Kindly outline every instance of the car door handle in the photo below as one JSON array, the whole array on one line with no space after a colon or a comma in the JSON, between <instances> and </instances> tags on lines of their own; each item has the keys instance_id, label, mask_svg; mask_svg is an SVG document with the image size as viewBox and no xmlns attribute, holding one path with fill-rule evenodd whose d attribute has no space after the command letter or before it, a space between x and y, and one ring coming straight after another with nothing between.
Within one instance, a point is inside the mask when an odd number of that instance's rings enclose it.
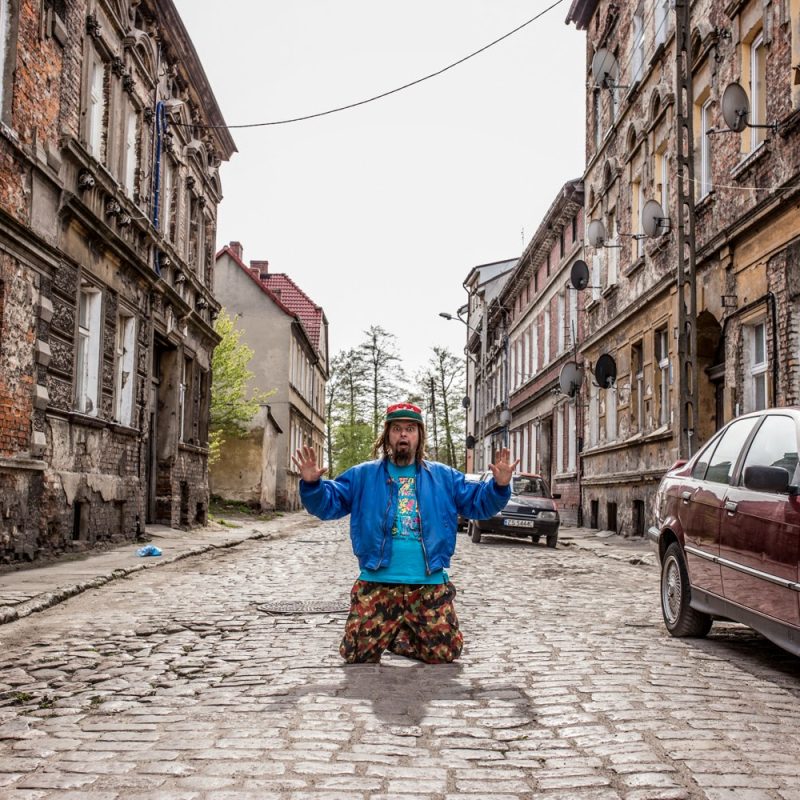
<instances>
[{"instance_id":1,"label":"car door handle","mask_svg":"<svg viewBox=\"0 0 800 800\"><path fill-rule=\"evenodd\" d=\"M731 501L725 501L725 510L730 514L734 514L737 510L738 503Z\"/></svg>"},{"instance_id":2,"label":"car door handle","mask_svg":"<svg viewBox=\"0 0 800 800\"><path fill-rule=\"evenodd\" d=\"M691 498L691 492L689 491L684 491L681 496L684 503L688 503Z\"/></svg>"}]
</instances>

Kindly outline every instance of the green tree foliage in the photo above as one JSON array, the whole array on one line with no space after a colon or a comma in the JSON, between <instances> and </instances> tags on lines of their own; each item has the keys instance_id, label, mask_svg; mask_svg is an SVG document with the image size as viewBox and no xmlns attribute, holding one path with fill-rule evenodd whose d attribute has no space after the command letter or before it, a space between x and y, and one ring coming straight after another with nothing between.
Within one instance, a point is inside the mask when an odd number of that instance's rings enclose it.
<instances>
[{"instance_id":1,"label":"green tree foliage","mask_svg":"<svg viewBox=\"0 0 800 800\"><path fill-rule=\"evenodd\" d=\"M348 468L371 457L372 427L366 422L368 415L368 389L369 383L367 369L358 347L336 354L332 359L329 380L326 388L328 421L328 460L332 475L337 475Z\"/></svg>"},{"instance_id":2,"label":"green tree foliage","mask_svg":"<svg viewBox=\"0 0 800 800\"><path fill-rule=\"evenodd\" d=\"M404 385L405 375L400 358L397 354L394 336L378 326L372 326L365 332L366 340L356 348L341 352L333 357L326 392L328 420L328 460L331 475L337 475L352 466L370 458L372 445L382 427L386 407L390 402L407 401L420 405L424 410L430 456L460 469L464 469L465 455L464 441L465 415L461 402L465 392L465 366L463 361L445 348L434 347L428 363L416 376L416 384L411 390Z\"/></svg>"},{"instance_id":3,"label":"green tree foliage","mask_svg":"<svg viewBox=\"0 0 800 800\"><path fill-rule=\"evenodd\" d=\"M210 410L209 463L214 463L219 457L220 450L227 437L241 437L247 434L247 426L264 402L273 394L275 390L266 392L253 390L248 399L247 384L254 374L247 368L255 351L239 340L243 332L236 329L233 319L225 312L222 308L213 328L221 338L212 354L212 381Z\"/></svg>"}]
</instances>

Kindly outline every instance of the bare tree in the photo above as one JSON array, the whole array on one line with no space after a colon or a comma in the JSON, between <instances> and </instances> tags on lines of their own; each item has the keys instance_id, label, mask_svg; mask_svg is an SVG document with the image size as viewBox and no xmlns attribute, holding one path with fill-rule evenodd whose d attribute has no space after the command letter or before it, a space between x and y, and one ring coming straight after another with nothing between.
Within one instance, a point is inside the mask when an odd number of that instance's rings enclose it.
<instances>
[{"instance_id":1,"label":"bare tree","mask_svg":"<svg viewBox=\"0 0 800 800\"><path fill-rule=\"evenodd\" d=\"M405 380L405 375L400 357L396 349L396 337L379 326L372 325L365 333L367 339L358 348L359 354L365 365L369 376L372 418L373 436L377 437L384 410L388 402L396 398Z\"/></svg>"},{"instance_id":2,"label":"bare tree","mask_svg":"<svg viewBox=\"0 0 800 800\"><path fill-rule=\"evenodd\" d=\"M437 459L463 470L466 455L461 447L456 453L456 441L461 441L465 423L465 414L461 401L465 393L465 365L462 359L450 352L447 348L432 347L433 355L423 370L417 374L418 393L430 398L430 428L435 433L434 444Z\"/></svg>"}]
</instances>

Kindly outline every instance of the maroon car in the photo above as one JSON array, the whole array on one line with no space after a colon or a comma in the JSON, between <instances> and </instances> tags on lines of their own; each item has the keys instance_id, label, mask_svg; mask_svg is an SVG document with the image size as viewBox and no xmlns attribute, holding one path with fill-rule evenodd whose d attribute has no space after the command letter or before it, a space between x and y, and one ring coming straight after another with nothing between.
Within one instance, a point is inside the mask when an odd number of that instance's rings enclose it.
<instances>
[{"instance_id":1,"label":"maroon car","mask_svg":"<svg viewBox=\"0 0 800 800\"><path fill-rule=\"evenodd\" d=\"M663 477L655 499L655 525L647 531L661 561L661 606L666 627L673 636L705 636L715 618L744 623L795 655L800 655L800 576L797 571L800 554L800 477L798 449L800 438L800 407L770 409L741 416L726 424L689 462L679 462Z\"/></svg>"}]
</instances>

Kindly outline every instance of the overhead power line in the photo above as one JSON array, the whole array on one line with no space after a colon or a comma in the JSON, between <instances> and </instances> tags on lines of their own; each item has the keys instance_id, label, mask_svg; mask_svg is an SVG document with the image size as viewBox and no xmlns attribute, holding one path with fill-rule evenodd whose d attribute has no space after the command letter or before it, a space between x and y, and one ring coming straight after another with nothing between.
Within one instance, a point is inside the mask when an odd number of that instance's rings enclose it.
<instances>
[{"instance_id":1,"label":"overhead power line","mask_svg":"<svg viewBox=\"0 0 800 800\"><path fill-rule=\"evenodd\" d=\"M552 4L533 17L507 33L475 51L448 65L434 72L395 88L356 102L323 111L292 118L265 122L231 125L208 125L192 123L177 123L189 127L207 129L237 129L252 128L281 125L304 121L336 113L358 107L373 102L402 91L438 76L469 60L515 34L542 17L565 0L556 0Z\"/></svg>"}]
</instances>

